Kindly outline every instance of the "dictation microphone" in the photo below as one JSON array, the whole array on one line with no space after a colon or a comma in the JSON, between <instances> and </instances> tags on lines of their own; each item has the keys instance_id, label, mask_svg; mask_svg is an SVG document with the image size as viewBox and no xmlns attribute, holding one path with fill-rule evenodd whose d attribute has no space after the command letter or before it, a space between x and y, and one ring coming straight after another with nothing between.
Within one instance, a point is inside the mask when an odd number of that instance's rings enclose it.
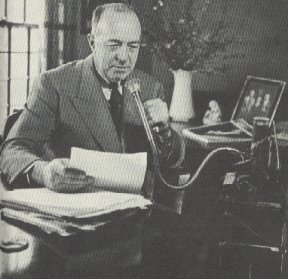
<instances>
[{"instance_id":1,"label":"dictation microphone","mask_svg":"<svg viewBox=\"0 0 288 279\"><path fill-rule=\"evenodd\" d=\"M153 161L156 174L160 179L166 186L175 190L182 190L186 189L194 184L194 183L198 178L200 176L201 172L210 160L220 153L227 152L225 153L236 155L243 161L244 160L242 152L234 148L227 147L221 148L216 149L210 152L204 159L198 168L195 173L185 184L181 185L172 185L167 182L163 177L160 171L160 167L158 154L158 150L148 121L146 115L145 110L140 97L141 89L140 79L134 78L125 82L125 86L128 93L132 94L136 103L137 107L143 123L145 131L153 153Z\"/></svg>"},{"instance_id":2,"label":"dictation microphone","mask_svg":"<svg viewBox=\"0 0 288 279\"><path fill-rule=\"evenodd\" d=\"M144 126L147 137L152 149L153 153L158 156L158 150L154 139L153 134L150 128L149 122L148 122L143 104L139 94L141 90L140 87L140 80L135 78L125 82L125 86L129 94L130 93L134 97L140 116Z\"/></svg>"}]
</instances>

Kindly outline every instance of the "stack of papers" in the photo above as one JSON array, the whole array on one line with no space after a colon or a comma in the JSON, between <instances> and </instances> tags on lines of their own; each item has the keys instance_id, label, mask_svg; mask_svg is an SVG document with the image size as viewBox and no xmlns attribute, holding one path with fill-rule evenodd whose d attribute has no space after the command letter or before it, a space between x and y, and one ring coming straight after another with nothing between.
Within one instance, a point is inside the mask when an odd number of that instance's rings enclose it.
<instances>
[{"instance_id":1,"label":"stack of papers","mask_svg":"<svg viewBox=\"0 0 288 279\"><path fill-rule=\"evenodd\" d=\"M68 235L76 232L80 230L93 230L96 228L112 221L111 215L116 219L129 215L136 210L146 209L152 202L137 194L118 193L106 191L101 191L93 193L85 193L71 194L57 193L44 188L38 189L24 189L5 192L2 196L1 200L2 210L2 215L38 226L43 230L49 233L55 232L61 235Z\"/></svg>"}]
</instances>

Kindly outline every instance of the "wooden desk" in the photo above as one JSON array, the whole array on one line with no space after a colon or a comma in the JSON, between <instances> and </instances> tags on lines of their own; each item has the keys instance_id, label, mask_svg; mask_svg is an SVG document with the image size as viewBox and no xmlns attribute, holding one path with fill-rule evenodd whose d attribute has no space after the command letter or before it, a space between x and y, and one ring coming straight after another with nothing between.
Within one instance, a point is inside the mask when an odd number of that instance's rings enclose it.
<instances>
[{"instance_id":1,"label":"wooden desk","mask_svg":"<svg viewBox=\"0 0 288 279\"><path fill-rule=\"evenodd\" d=\"M0 272L2 279L62 279L123 278L127 279L131 278L180 279L186 278L197 279L236 279L235 274L240 276L236 278L245 278L249 268L248 262L241 263L242 268L239 272L239 265L229 266L219 261L221 254L216 246L203 258L202 243L193 237L191 224L184 217L153 208L148 214L143 214L124 222L120 225L107 227L92 233L85 233L76 236L65 238L54 235L48 235L28 225L1 221L1 228L5 233L5 237L25 239L29 242L29 248L21 252L9 253L0 252L2 266ZM271 279L268 273L268 278L264 276L260 279ZM229 253L230 258L235 255Z\"/></svg>"},{"instance_id":2,"label":"wooden desk","mask_svg":"<svg viewBox=\"0 0 288 279\"><path fill-rule=\"evenodd\" d=\"M67 238L44 234L31 226L18 223L11 223L2 220L0 236L23 238L29 241L29 246L27 250L21 252L9 254L0 251L0 256L2 263L0 274L2 279L39 279L118 278L187 278L228 279L243 278L280 279L280 258L272 259L270 253L267 257L258 253L258 249L252 248L253 252L247 252L245 247L233 247L233 237L239 233L238 227L221 215L227 206L233 205L233 210L238 208L235 203L229 204L230 200L223 202L216 186L217 181L210 177L204 176L195 189L187 190L185 194L182 215L177 215L154 207L149 214L140 215L125 221L122 225L106 227L98 231ZM273 211L272 218L265 218L266 224L277 222L277 232L274 236L278 246L281 241L281 226L285 229L280 217L274 218ZM208 252L202 249L204 243L209 241L212 248ZM240 212L248 216L252 216L244 205L245 210ZM253 264L252 278L250 276L251 264ZM271 261L275 267L271 274ZM271 226L269 233L275 233ZM190 159L196 159L192 153ZM257 225L261 225L261 217ZM265 271L260 272L260 267Z\"/></svg>"},{"instance_id":3,"label":"wooden desk","mask_svg":"<svg viewBox=\"0 0 288 279\"><path fill-rule=\"evenodd\" d=\"M1 251L1 259L3 264L1 274L2 279L9 278L46 279L99 278L167 278L172 269L175 275L178 273L177 266L179 259L172 259L176 252L174 237L171 231L175 231L175 225L178 219L168 213L162 213L160 218L153 213L149 217L146 213L130 219L117 226L108 226L92 233L84 233L80 235L65 238L54 235L49 235L41 232L31 226L13 222L2 221L0 226L4 229L6 238L23 238L29 241L29 246L27 250L20 252L8 254Z\"/></svg>"},{"instance_id":4,"label":"wooden desk","mask_svg":"<svg viewBox=\"0 0 288 279\"><path fill-rule=\"evenodd\" d=\"M249 273L253 279L255 275L261 278L262 272L260 266L267 266L270 261L270 273L273 278L287 279L288 275L288 221L285 216L285 202L280 188L280 184L271 182L270 187L271 192L266 193L262 192L254 193L234 191L223 192L220 196L220 202L219 213L222 217L223 227L222 234L219 238L218 243L222 255L227 255L231 254L231 250L238 250L238 254L246 255L243 257L249 264ZM257 261L259 264L259 258L263 259L263 262L257 266Z\"/></svg>"},{"instance_id":5,"label":"wooden desk","mask_svg":"<svg viewBox=\"0 0 288 279\"><path fill-rule=\"evenodd\" d=\"M160 209L152 208L149 214L141 214L130 219L117 226L107 226L100 230L93 232L65 238L54 235L48 235L31 226L15 222L1 221L1 228L5 233L0 237L9 238L20 238L28 240L30 246L25 251L12 253L0 252L0 257L2 262L1 279L52 279L123 278L153 278L158 279L165 278L202 278L203 274L207 274L207 278L222 278L220 270L218 276L215 276L218 264L216 257L210 265L197 261L203 245L191 237L189 226L184 232L182 217Z\"/></svg>"},{"instance_id":6,"label":"wooden desk","mask_svg":"<svg viewBox=\"0 0 288 279\"><path fill-rule=\"evenodd\" d=\"M212 243L216 244L215 252L219 247L218 253L221 264L225 264L225 260L234 258L234 266L235 270L243 268L243 263L245 263L246 276L240 278L280 278L284 279L288 278L288 191L288 157L287 146L280 144L281 164L282 168L281 183L268 183L266 190L260 190L255 192L235 191L229 191L225 192L221 187L223 180L219 179L230 168L223 168L225 160L215 162L210 166L209 171L203 174L196 185L186 191L182 203L183 205L182 212L190 222L198 223L198 237L204 237L213 245ZM186 139L186 157L185 166L187 170L193 171L198 168L199 164L210 150L205 149L193 142ZM198 221L200 216L206 218L206 222L202 223ZM179 129L186 128L182 123ZM271 268L266 268L272 264Z\"/></svg>"}]
</instances>

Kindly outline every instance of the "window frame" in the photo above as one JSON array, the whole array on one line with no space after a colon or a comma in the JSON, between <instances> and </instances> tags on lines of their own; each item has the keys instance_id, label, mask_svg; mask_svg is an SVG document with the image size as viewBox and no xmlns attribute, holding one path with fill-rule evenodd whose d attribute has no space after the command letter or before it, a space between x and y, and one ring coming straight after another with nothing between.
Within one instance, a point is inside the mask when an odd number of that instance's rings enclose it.
<instances>
[{"instance_id":1,"label":"window frame","mask_svg":"<svg viewBox=\"0 0 288 279\"><path fill-rule=\"evenodd\" d=\"M31 86L30 80L32 77L30 73L31 65L31 59L32 55L36 53L40 53L40 49L39 52L31 51L31 33L32 29L39 29L39 24L26 23L27 10L26 12L26 0L24 0L23 11L23 22L13 22L7 20L8 8L8 2L9 1L5 0L4 4L5 6L5 11L4 18L0 18L0 28L7 28L7 34L8 38L7 43L8 43L6 51L0 49L0 53L6 55L8 60L7 63L8 64L7 75L0 78L1 82L6 82L5 91L0 94L6 94L3 99L6 99L6 103L1 106L2 108L6 109L6 116L7 116L14 112L12 111L13 105L11 101L11 83L14 80L26 80L26 99L28 95L30 90L30 84ZM24 51L16 51L12 50L12 28L25 28L27 31L27 49ZM21 54L26 55L26 60L27 64L25 77L21 78L11 76L12 70L12 60L11 58L13 54Z\"/></svg>"}]
</instances>

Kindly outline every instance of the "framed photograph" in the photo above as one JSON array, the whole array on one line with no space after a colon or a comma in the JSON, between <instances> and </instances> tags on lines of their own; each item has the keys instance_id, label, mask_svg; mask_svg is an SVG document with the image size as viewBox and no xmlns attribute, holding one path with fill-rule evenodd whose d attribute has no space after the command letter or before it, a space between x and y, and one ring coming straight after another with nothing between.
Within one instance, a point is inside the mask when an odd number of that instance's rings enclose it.
<instances>
[{"instance_id":1,"label":"framed photograph","mask_svg":"<svg viewBox=\"0 0 288 279\"><path fill-rule=\"evenodd\" d=\"M270 122L272 122L278 106L285 87L285 82L276 80L262 78L250 76L248 76L246 80L239 99L235 110L232 119L238 121L236 120L243 119L248 124L252 126L254 117L265 117L270 119Z\"/></svg>"},{"instance_id":2,"label":"framed photograph","mask_svg":"<svg viewBox=\"0 0 288 279\"><path fill-rule=\"evenodd\" d=\"M88 34L91 30L91 25L92 15L95 8L100 5L111 3L122 3L131 4L131 0L118 0L120 1L114 0L82 0L81 5L82 3L81 11L82 9L81 18L81 33L84 34Z\"/></svg>"}]
</instances>

